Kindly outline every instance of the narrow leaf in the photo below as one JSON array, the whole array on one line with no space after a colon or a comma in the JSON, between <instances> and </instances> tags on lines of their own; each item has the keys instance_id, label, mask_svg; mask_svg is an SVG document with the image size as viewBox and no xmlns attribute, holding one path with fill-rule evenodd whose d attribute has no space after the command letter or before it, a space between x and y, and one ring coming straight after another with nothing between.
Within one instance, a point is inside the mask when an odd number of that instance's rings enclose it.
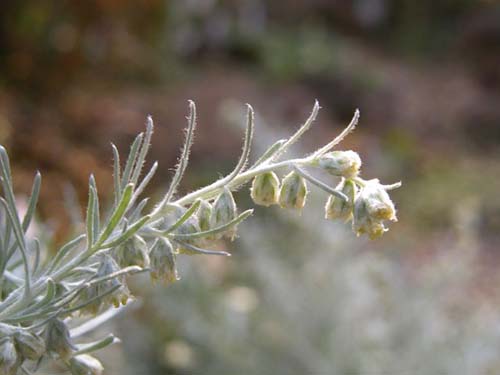
<instances>
[{"instance_id":1,"label":"narrow leaf","mask_svg":"<svg viewBox=\"0 0 500 375\"><path fill-rule=\"evenodd\" d=\"M262 164L272 158L278 151L286 142L287 140L283 139L277 141L267 149L259 159L254 163L253 167L255 167Z\"/></svg>"},{"instance_id":2,"label":"narrow leaf","mask_svg":"<svg viewBox=\"0 0 500 375\"><path fill-rule=\"evenodd\" d=\"M203 231L190 234L167 234L175 240L185 240L196 239L205 237L224 232L243 221L251 215L252 215L253 211L252 209L245 211L239 215L234 219L230 221L225 224L213 229L207 231Z\"/></svg>"},{"instance_id":3,"label":"narrow leaf","mask_svg":"<svg viewBox=\"0 0 500 375\"><path fill-rule=\"evenodd\" d=\"M86 238L86 235L81 235L61 247L61 248L56 254L49 269L48 273L51 273L59 264L62 259L73 249L85 238Z\"/></svg>"},{"instance_id":4,"label":"narrow leaf","mask_svg":"<svg viewBox=\"0 0 500 375\"><path fill-rule=\"evenodd\" d=\"M150 115L149 117L148 115L145 136L140 150L132 173L131 182L137 184L139 178L148 152L150 147L152 135L154 130L153 121Z\"/></svg>"},{"instance_id":5,"label":"narrow leaf","mask_svg":"<svg viewBox=\"0 0 500 375\"><path fill-rule=\"evenodd\" d=\"M95 199L96 193L93 187L89 185L89 195L87 207L86 222L86 229L88 248L90 249L94 242L95 237L94 236L94 226L95 212L94 214L95 206Z\"/></svg>"},{"instance_id":6,"label":"narrow leaf","mask_svg":"<svg viewBox=\"0 0 500 375\"><path fill-rule=\"evenodd\" d=\"M354 130L358 123L360 117L360 113L359 109L356 109L349 125L332 141L318 150L313 154L313 157L318 157L324 154L329 151L338 144L350 133Z\"/></svg>"},{"instance_id":7,"label":"narrow leaf","mask_svg":"<svg viewBox=\"0 0 500 375\"><path fill-rule=\"evenodd\" d=\"M187 201L189 202L192 196L202 196L206 193L210 192L214 192L218 189L227 185L240 173L247 163L250 151L254 128L254 113L251 106L247 104L247 123L242 153L236 166L232 172L223 178L213 183L183 197L180 201ZM163 204L158 205L155 210L155 214L161 210L166 201L164 199Z\"/></svg>"},{"instance_id":8,"label":"narrow leaf","mask_svg":"<svg viewBox=\"0 0 500 375\"><path fill-rule=\"evenodd\" d=\"M11 211L7 202L2 198L0 198L0 202L3 204L6 211L11 222L14 234L20 250L23 262L25 275L25 283L24 296L26 299L31 298L31 276L24 234L20 223L18 217L15 213Z\"/></svg>"},{"instance_id":9,"label":"narrow leaf","mask_svg":"<svg viewBox=\"0 0 500 375\"><path fill-rule=\"evenodd\" d=\"M128 216L128 220L133 221L137 220L140 216L141 215L144 208L147 204L149 202L149 198L144 198L138 203L134 209Z\"/></svg>"},{"instance_id":10,"label":"narrow leaf","mask_svg":"<svg viewBox=\"0 0 500 375\"><path fill-rule=\"evenodd\" d=\"M190 100L189 103L189 109L190 111L188 119L188 125L184 144L179 161L173 178L165 197L160 205L160 207L169 201L175 192L182 178L187 167L189 161L189 157L192 145L197 122L196 113L196 107L194 102Z\"/></svg>"},{"instance_id":11,"label":"narrow leaf","mask_svg":"<svg viewBox=\"0 0 500 375\"><path fill-rule=\"evenodd\" d=\"M111 241L100 246L100 248L108 248L115 247L121 244L129 239L133 236L151 219L151 215L146 215L132 225L128 227L127 231L119 235L119 237Z\"/></svg>"},{"instance_id":12,"label":"narrow leaf","mask_svg":"<svg viewBox=\"0 0 500 375\"><path fill-rule=\"evenodd\" d=\"M34 240L34 248L35 258L33 268L33 274L36 274L38 271L40 263L40 243L38 239L36 237Z\"/></svg>"},{"instance_id":13,"label":"narrow leaf","mask_svg":"<svg viewBox=\"0 0 500 375\"><path fill-rule=\"evenodd\" d=\"M47 289L45 294L41 300L31 307L23 311L23 315L39 310L47 305L52 302L55 296L56 292L56 285L54 281L50 278L49 277L46 281L47 285Z\"/></svg>"},{"instance_id":14,"label":"narrow leaf","mask_svg":"<svg viewBox=\"0 0 500 375\"><path fill-rule=\"evenodd\" d=\"M204 249L197 247L186 242L180 241L174 241L178 243L183 247L193 252L206 255L212 255L227 256L231 256L231 254L227 252L223 251L212 250Z\"/></svg>"},{"instance_id":15,"label":"narrow leaf","mask_svg":"<svg viewBox=\"0 0 500 375\"><path fill-rule=\"evenodd\" d=\"M0 155L1 177L1 181L4 192L5 198L7 205L6 207L11 211L12 217L12 225L15 226L20 227L21 225L15 201L15 198L13 190L11 172L10 167L10 163L8 155L4 147L0 145Z\"/></svg>"},{"instance_id":16,"label":"narrow leaf","mask_svg":"<svg viewBox=\"0 0 500 375\"><path fill-rule=\"evenodd\" d=\"M133 184L128 184L125 189L118 205L115 209L109 220L109 221L101 235L98 242L98 246L108 239L109 237L120 222L124 215L128 207L132 197L134 186Z\"/></svg>"},{"instance_id":17,"label":"narrow leaf","mask_svg":"<svg viewBox=\"0 0 500 375\"><path fill-rule=\"evenodd\" d=\"M140 145L141 145L144 137L144 133L140 133L135 139L131 146L130 151L124 170L121 181L121 188L124 189L131 181L131 175L135 164L138 157Z\"/></svg>"},{"instance_id":18,"label":"narrow leaf","mask_svg":"<svg viewBox=\"0 0 500 375\"><path fill-rule=\"evenodd\" d=\"M254 127L254 112L252 107L247 103L247 120L242 152L238 162L234 170L226 178L228 182L238 175L245 167L249 157L251 149L251 145L253 137Z\"/></svg>"},{"instance_id":19,"label":"narrow leaf","mask_svg":"<svg viewBox=\"0 0 500 375\"><path fill-rule=\"evenodd\" d=\"M110 335L103 339L87 344L82 344L77 346L77 351L72 355L78 355L95 352L113 344L118 343L121 341L112 334L110 334Z\"/></svg>"},{"instance_id":20,"label":"narrow leaf","mask_svg":"<svg viewBox=\"0 0 500 375\"><path fill-rule=\"evenodd\" d=\"M80 310L89 305L90 305L96 301L100 300L106 296L113 294L116 291L122 287L122 285L117 285L113 287L112 287L104 292L91 298L80 304L70 308L61 311L61 315L66 315Z\"/></svg>"},{"instance_id":21,"label":"narrow leaf","mask_svg":"<svg viewBox=\"0 0 500 375\"><path fill-rule=\"evenodd\" d=\"M173 225L164 232L165 234L170 233L177 229L178 228L183 224L195 213L199 206L200 206L201 202L202 201L199 200L195 201Z\"/></svg>"},{"instance_id":22,"label":"narrow leaf","mask_svg":"<svg viewBox=\"0 0 500 375\"><path fill-rule=\"evenodd\" d=\"M316 100L311 113L309 117L301 127L283 144L270 160L275 160L285 152L292 145L297 142L300 137L308 130L309 130L312 124L316 118L320 108L318 101Z\"/></svg>"},{"instance_id":23,"label":"narrow leaf","mask_svg":"<svg viewBox=\"0 0 500 375\"><path fill-rule=\"evenodd\" d=\"M121 176L120 157L119 152L116 146L112 143L111 144L111 145L113 153L113 170L114 188L115 204L117 204L120 198L121 194Z\"/></svg>"},{"instance_id":24,"label":"narrow leaf","mask_svg":"<svg viewBox=\"0 0 500 375\"><path fill-rule=\"evenodd\" d=\"M100 214L99 199L97 187L94 176L92 174L90 177L90 185L94 190L95 194L93 202L94 203L93 216L94 214L93 221L93 237L94 241L97 241L98 239L99 234L100 230Z\"/></svg>"},{"instance_id":25,"label":"narrow leaf","mask_svg":"<svg viewBox=\"0 0 500 375\"><path fill-rule=\"evenodd\" d=\"M28 204L28 208L24 217L22 225L23 231L26 232L30 224L34 214L38 200L40 191L41 181L41 174L37 171L34 181L30 198Z\"/></svg>"},{"instance_id":26,"label":"narrow leaf","mask_svg":"<svg viewBox=\"0 0 500 375\"><path fill-rule=\"evenodd\" d=\"M298 167L294 167L294 170L300 175L313 184L326 192L339 198L343 201L346 202L348 201L348 197L342 192L338 190L336 190L332 188L326 184L312 176L300 168Z\"/></svg>"},{"instance_id":27,"label":"narrow leaf","mask_svg":"<svg viewBox=\"0 0 500 375\"><path fill-rule=\"evenodd\" d=\"M155 162L150 170L146 175L138 187L135 191L131 201L132 203L136 201L139 196L140 196L151 180L156 172L156 171L158 167L158 162Z\"/></svg>"}]
</instances>

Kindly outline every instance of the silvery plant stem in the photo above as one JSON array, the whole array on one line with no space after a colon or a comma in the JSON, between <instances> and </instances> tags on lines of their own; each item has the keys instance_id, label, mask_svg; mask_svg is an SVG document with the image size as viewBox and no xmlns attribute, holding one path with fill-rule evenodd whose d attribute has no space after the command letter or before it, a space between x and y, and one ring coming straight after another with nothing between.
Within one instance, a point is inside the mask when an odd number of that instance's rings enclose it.
<instances>
[{"instance_id":1,"label":"silvery plant stem","mask_svg":"<svg viewBox=\"0 0 500 375\"><path fill-rule=\"evenodd\" d=\"M254 131L254 110L246 104L246 124L242 150L234 168L229 174L209 185L182 196L177 196L177 189L187 169L197 123L195 102L189 101L189 115L184 144L174 174L163 198L149 209L149 198L140 198L159 167L156 161L148 171L143 171L154 130L152 118L147 117L146 130L135 138L123 168L118 149L112 144L114 199L106 214L102 214L97 182L93 176L89 177L88 200L83 224L85 231L65 244L51 258L46 244L28 236L28 230L35 217L42 176L36 173L26 213L21 215L16 205L9 160L6 150L0 146L0 179L3 195L0 199L0 337L0 374L36 373L46 361L57 361L74 374L102 374L103 365L90 354L120 341L111 334L95 342L85 343L77 342L86 333L116 316L133 298L127 286L127 277L139 273L149 273L153 282L159 281L167 285L180 279L176 264L178 257L200 255L230 256L230 253L210 248L220 241L234 239L239 225L252 214L253 210L239 212L232 193L251 181L250 195L255 204L300 210L305 206L310 184L327 195L325 217L351 223L356 235L366 234L371 238L377 238L387 231L386 222L396 220L395 207L387 192L398 187L401 183L382 185L377 179L365 180L360 177L361 160L357 152L333 150L355 127L359 119L359 111L355 111L353 119L339 136L309 155L288 159L284 157L290 146L299 141L316 119L320 108L316 101L309 117L292 136L275 142L248 168ZM318 169L339 178L339 184L334 188L309 173L306 169Z\"/></svg>"}]
</instances>

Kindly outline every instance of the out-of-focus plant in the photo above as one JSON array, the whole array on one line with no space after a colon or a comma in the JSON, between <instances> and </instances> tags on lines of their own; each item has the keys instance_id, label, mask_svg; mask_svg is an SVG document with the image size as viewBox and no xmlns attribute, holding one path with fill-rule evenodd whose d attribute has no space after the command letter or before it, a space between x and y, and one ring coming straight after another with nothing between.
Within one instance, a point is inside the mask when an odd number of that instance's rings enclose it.
<instances>
[{"instance_id":1,"label":"out-of-focus plant","mask_svg":"<svg viewBox=\"0 0 500 375\"><path fill-rule=\"evenodd\" d=\"M237 252L239 260L237 267L214 264L209 266L221 271L217 278L206 273L207 264L201 260L183 264L186 281L171 288L151 290L141 314L121 321L123 337L136 337L139 331L144 339L138 342L127 340L127 355L131 370L124 373L213 374L365 374L496 374L499 364L500 338L496 329L499 323L496 306L456 290L469 290L477 268L476 250L454 241L447 243L448 251L435 258L428 265L412 268L411 276L403 264L396 248L388 242L380 252L366 251L361 241L355 241L340 226L333 228L328 223L314 219L321 205L316 195L308 203L310 209L300 217L277 210L263 220L250 221L241 232ZM136 362L145 356L149 359L145 364Z\"/></svg>"},{"instance_id":2,"label":"out-of-focus plant","mask_svg":"<svg viewBox=\"0 0 500 375\"><path fill-rule=\"evenodd\" d=\"M33 219L41 185L41 175L36 175L26 213L21 215L16 205L8 156L4 148L0 148L0 172L3 195L0 208L2 237L0 241L0 374L35 373L44 361L52 360L63 364L74 374L102 374L103 366L90 354L117 341L113 334L92 343L76 343L72 336L92 330L115 315L119 308L133 298L127 286L126 276L139 273L149 273L152 279L170 283L179 280L175 259L181 254L230 255L226 252L213 249L213 243L222 238L235 239L237 226L252 214L252 209L239 213L232 192L252 180L251 196L256 204L267 206L277 204L284 208L302 209L306 202L309 182L329 194L326 210L326 218L352 220L352 228L358 235L366 233L373 239L386 232L384 221L396 221L395 208L386 191L400 185L381 185L378 180L363 180L359 175L361 161L358 154L352 151L331 151L357 124L360 115L357 110L349 126L336 138L311 154L300 158L287 159L282 156L311 126L319 110L317 102L309 118L290 138L277 141L254 163L247 167L254 130L254 111L247 105L246 128L242 153L233 171L216 182L180 197L176 197L176 190L187 168L196 125L196 107L191 101L184 146L172 180L163 198L151 210L147 209L148 198L139 198L158 168L157 163L141 178L153 131L152 119L148 118L146 132L138 135L133 143L123 170L117 148L113 145L114 163L114 204L102 216L96 180L90 176L88 203L86 213L86 231L61 247L52 258L36 238L29 238L27 232ZM333 188L309 174L306 168L320 168L341 179L337 188ZM276 173L282 170L290 171L281 183Z\"/></svg>"}]
</instances>

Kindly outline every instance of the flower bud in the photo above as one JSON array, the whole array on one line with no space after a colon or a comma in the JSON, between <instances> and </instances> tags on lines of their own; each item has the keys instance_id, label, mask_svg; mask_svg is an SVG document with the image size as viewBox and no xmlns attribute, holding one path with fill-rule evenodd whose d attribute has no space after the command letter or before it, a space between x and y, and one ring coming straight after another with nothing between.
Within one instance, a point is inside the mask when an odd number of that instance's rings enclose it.
<instances>
[{"instance_id":1,"label":"flower bud","mask_svg":"<svg viewBox=\"0 0 500 375\"><path fill-rule=\"evenodd\" d=\"M297 173L292 171L283 179L279 197L279 203L281 207L286 208L301 209L305 206L306 198L308 192L306 183L304 179Z\"/></svg>"},{"instance_id":2,"label":"flower bud","mask_svg":"<svg viewBox=\"0 0 500 375\"><path fill-rule=\"evenodd\" d=\"M121 305L125 305L132 296L127 286L126 285L123 277L119 277L97 283L87 287L81 292L80 297L76 300L76 305L85 304L79 311L81 315L89 314L96 316L101 310L106 308L110 305L117 307ZM120 270L119 266L111 256L107 255L102 258L96 275L98 278L107 276ZM118 288L111 294L106 294L109 290L118 286ZM105 294L107 295L101 298L97 298Z\"/></svg>"},{"instance_id":3,"label":"flower bud","mask_svg":"<svg viewBox=\"0 0 500 375\"><path fill-rule=\"evenodd\" d=\"M94 357L86 354L82 354L74 357L69 361L69 368L72 375L103 375L104 369L100 361Z\"/></svg>"},{"instance_id":4,"label":"flower bud","mask_svg":"<svg viewBox=\"0 0 500 375\"><path fill-rule=\"evenodd\" d=\"M29 332L22 329L18 329L15 334L14 337L20 352L23 358L36 361L45 353L46 349L45 343L43 339L37 335Z\"/></svg>"},{"instance_id":5,"label":"flower bud","mask_svg":"<svg viewBox=\"0 0 500 375\"><path fill-rule=\"evenodd\" d=\"M198 219L199 226L201 231L208 231L210 228L210 219L212 211L212 207L210 203L205 200L200 200L200 205L197 211L196 215Z\"/></svg>"},{"instance_id":6,"label":"flower bud","mask_svg":"<svg viewBox=\"0 0 500 375\"><path fill-rule=\"evenodd\" d=\"M121 283L121 285L119 289L110 295L106 296L103 301L104 303L108 303L112 305L116 308L120 307L120 305L126 305L130 300L134 300L134 298L131 293L129 289L125 283Z\"/></svg>"},{"instance_id":7,"label":"flower bud","mask_svg":"<svg viewBox=\"0 0 500 375\"><path fill-rule=\"evenodd\" d=\"M197 216L193 215L180 226L175 231L176 234L180 234L187 235L196 233L201 231L198 220ZM187 239L183 241L187 243L196 246L201 246L205 244L206 239L200 238L195 239ZM177 249L177 252L182 254L193 255L192 251L182 246Z\"/></svg>"},{"instance_id":8,"label":"flower bud","mask_svg":"<svg viewBox=\"0 0 500 375\"><path fill-rule=\"evenodd\" d=\"M367 209L366 202L360 195L355 202L353 214L353 220L352 227L357 236L364 234L368 235L370 239L375 239L379 237L387 230L381 221L375 220L370 216Z\"/></svg>"},{"instance_id":9,"label":"flower bud","mask_svg":"<svg viewBox=\"0 0 500 375\"><path fill-rule=\"evenodd\" d=\"M103 305L111 304L117 308L121 305L125 305L132 296L127 286L123 277L116 278L97 284L99 296L112 288L119 286L119 288L111 294L105 296L102 301ZM111 256L105 255L97 272L97 277L102 277L110 275L116 272L120 271L120 267ZM148 265L149 267L149 259L146 248L144 250Z\"/></svg>"},{"instance_id":10,"label":"flower bud","mask_svg":"<svg viewBox=\"0 0 500 375\"><path fill-rule=\"evenodd\" d=\"M337 219L342 220L346 222L352 218L354 203L357 191L357 188L355 184L352 180L342 180L336 188L347 196L348 200L345 201L338 197L331 195L328 199L325 208L325 218L330 220Z\"/></svg>"},{"instance_id":11,"label":"flower bud","mask_svg":"<svg viewBox=\"0 0 500 375\"><path fill-rule=\"evenodd\" d=\"M235 201L233 196L231 192L228 188L224 188L224 189L216 199L213 205L210 223L210 228L216 228L226 224L237 217L237 209ZM236 232L236 228L230 228L224 235L230 238L234 238ZM218 235L217 238L221 238L221 235Z\"/></svg>"},{"instance_id":12,"label":"flower bud","mask_svg":"<svg viewBox=\"0 0 500 375\"><path fill-rule=\"evenodd\" d=\"M84 307L79 310L79 315L82 316L87 315L96 316L100 312L102 305L102 300L96 299L99 294L99 285L93 285L86 288L81 292L80 297L76 301L75 305L79 305L85 303ZM88 302L92 300L94 302Z\"/></svg>"},{"instance_id":13,"label":"flower bud","mask_svg":"<svg viewBox=\"0 0 500 375\"><path fill-rule=\"evenodd\" d=\"M319 166L327 171L331 174L337 176L341 176L347 178L351 178L356 177L359 172L360 168L362 164L361 160L359 156L356 152L350 150L348 151L333 151L326 154L320 157L318 161Z\"/></svg>"},{"instance_id":14,"label":"flower bud","mask_svg":"<svg viewBox=\"0 0 500 375\"><path fill-rule=\"evenodd\" d=\"M69 330L66 324L62 321L58 319L52 319L48 324L46 330L46 342L47 350L52 353L58 354L60 358L66 361L71 357L75 348L71 341L70 334Z\"/></svg>"},{"instance_id":15,"label":"flower bud","mask_svg":"<svg viewBox=\"0 0 500 375\"><path fill-rule=\"evenodd\" d=\"M371 217L377 220L386 220L397 221L396 212L394 204L390 198L389 195L382 185L376 180L372 180L367 182L366 186L363 189L362 194L366 202L367 210Z\"/></svg>"},{"instance_id":16,"label":"flower bud","mask_svg":"<svg viewBox=\"0 0 500 375\"><path fill-rule=\"evenodd\" d=\"M383 186L379 184L378 180L373 180L367 182L356 199L354 204L353 229L358 236L365 233L372 239L380 237L388 230L384 225L384 220L397 221L394 206Z\"/></svg>"},{"instance_id":17,"label":"flower bud","mask_svg":"<svg viewBox=\"0 0 500 375\"><path fill-rule=\"evenodd\" d=\"M201 200L197 213L192 215L184 222L180 226L174 230L174 234L181 234L186 235L196 233L201 231L198 214L202 209L203 223L206 228L207 224L207 220L206 218L208 209L210 205L208 202ZM188 210L184 207L176 204L168 204L161 229L168 230L173 227L186 212ZM194 240L188 239L183 241L195 245L201 245L204 243L204 239L192 239ZM177 250L178 253L190 253L187 249L180 247ZM210 216L208 216L208 223L210 220Z\"/></svg>"},{"instance_id":18,"label":"flower bud","mask_svg":"<svg viewBox=\"0 0 500 375\"><path fill-rule=\"evenodd\" d=\"M13 340L9 337L4 337L0 339L0 374L11 375L17 375L17 370L22 360L18 354L15 347Z\"/></svg>"},{"instance_id":19,"label":"flower bud","mask_svg":"<svg viewBox=\"0 0 500 375\"><path fill-rule=\"evenodd\" d=\"M197 216L194 215L190 217L175 230L175 233L180 234L191 234L196 233L201 231ZM189 240L185 241L188 242L192 242Z\"/></svg>"},{"instance_id":20,"label":"flower bud","mask_svg":"<svg viewBox=\"0 0 500 375\"><path fill-rule=\"evenodd\" d=\"M135 266L135 265L143 268L149 266L148 247L145 241L139 236L135 235L132 239L127 241L121 246L117 249L116 254L116 258L121 267Z\"/></svg>"},{"instance_id":21,"label":"flower bud","mask_svg":"<svg viewBox=\"0 0 500 375\"><path fill-rule=\"evenodd\" d=\"M150 253L151 267L150 275L153 280L162 280L166 283L173 283L180 279L176 267L176 261L173 247L169 240L165 238L160 238L154 245Z\"/></svg>"},{"instance_id":22,"label":"flower bud","mask_svg":"<svg viewBox=\"0 0 500 375\"><path fill-rule=\"evenodd\" d=\"M278 177L274 172L266 172L255 177L252 183L251 192L251 197L256 205L269 206L278 203L279 197L279 187L280 183Z\"/></svg>"},{"instance_id":23,"label":"flower bud","mask_svg":"<svg viewBox=\"0 0 500 375\"><path fill-rule=\"evenodd\" d=\"M163 222L161 226L161 229L165 229L165 230L169 228L177 222L182 216L185 212L186 208L181 206L177 204L167 204L165 210L165 214L163 218Z\"/></svg>"}]
</instances>

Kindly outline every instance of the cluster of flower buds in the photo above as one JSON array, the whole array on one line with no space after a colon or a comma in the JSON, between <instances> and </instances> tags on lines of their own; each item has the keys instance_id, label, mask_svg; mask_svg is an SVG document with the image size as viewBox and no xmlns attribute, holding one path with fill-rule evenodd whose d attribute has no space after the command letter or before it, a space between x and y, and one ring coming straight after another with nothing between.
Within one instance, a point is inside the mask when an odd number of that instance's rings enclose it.
<instances>
[{"instance_id":1,"label":"cluster of flower buds","mask_svg":"<svg viewBox=\"0 0 500 375\"><path fill-rule=\"evenodd\" d=\"M230 255L225 252L205 249L212 245L215 241L224 238L235 239L237 224L251 213L251 210L239 215L233 195L229 188L224 187L217 196L211 200L197 199L191 206L187 207L172 203L166 204L162 211L162 218L156 222L151 231L145 234L137 234L132 237L113 250L112 254L104 256L97 274L98 279L104 277L127 267L132 267L136 266L148 270L153 281L161 281L165 283L172 283L180 279L176 266L176 259L179 254L185 254L189 255L202 254ZM114 278L102 283L97 283L85 289L82 295L82 301L95 300L95 303L88 303L80 311L95 315L111 304L118 306L126 303L130 296L124 279ZM105 298L99 299L95 297L114 288L117 289Z\"/></svg>"},{"instance_id":2,"label":"cluster of flower buds","mask_svg":"<svg viewBox=\"0 0 500 375\"><path fill-rule=\"evenodd\" d=\"M13 375L17 374L17 371L25 360L37 361L46 353L46 345L44 340L38 334L31 332L19 327L16 327L0 323L0 374Z\"/></svg>"},{"instance_id":3,"label":"cluster of flower buds","mask_svg":"<svg viewBox=\"0 0 500 375\"><path fill-rule=\"evenodd\" d=\"M83 306L79 310L80 315L95 315L112 305L118 307L127 303L132 297L130 292L123 277L110 277L121 270L119 265L111 255L105 255L100 258L100 264L96 274L97 279L105 279L109 277L109 279L99 282L95 282L84 288L80 296L74 304Z\"/></svg>"},{"instance_id":4,"label":"cluster of flower buds","mask_svg":"<svg viewBox=\"0 0 500 375\"><path fill-rule=\"evenodd\" d=\"M353 213L353 229L357 235L366 234L372 239L379 237L388 230L384 225L384 221L397 221L396 212L394 205L387 192L388 187L383 186L377 179L366 182L359 193L359 197L355 201Z\"/></svg>"},{"instance_id":5,"label":"cluster of flower buds","mask_svg":"<svg viewBox=\"0 0 500 375\"><path fill-rule=\"evenodd\" d=\"M252 182L251 191L251 198L255 204L264 206L279 205L283 208L302 209L305 205L308 192L307 185L305 179L297 173L293 171L284 177L280 187L280 181L277 175L273 172L267 172L256 176Z\"/></svg>"},{"instance_id":6,"label":"cluster of flower buds","mask_svg":"<svg viewBox=\"0 0 500 375\"><path fill-rule=\"evenodd\" d=\"M48 354L63 361L68 367L71 373L75 375L101 375L103 372L103 367L97 359L87 354L78 354L77 349L72 343L68 326L60 319L54 318L48 322L44 330L44 333L38 334L19 327L12 326L0 323L0 374L11 375L16 375L23 364L27 360L35 362L39 361L44 355Z\"/></svg>"},{"instance_id":7,"label":"cluster of flower buds","mask_svg":"<svg viewBox=\"0 0 500 375\"><path fill-rule=\"evenodd\" d=\"M332 175L342 177L341 181L335 190L344 194L344 198L332 195L328 199L325 208L325 219L339 219L347 222L351 220L353 231L358 235L367 234L371 240L382 236L387 230L383 221L397 221L395 206L386 191L400 186L400 184L385 186L381 184L378 179L366 181L359 177L360 168L362 163L360 157L355 151L334 151L324 155L317 161L317 165Z\"/></svg>"},{"instance_id":8,"label":"cluster of flower buds","mask_svg":"<svg viewBox=\"0 0 500 375\"><path fill-rule=\"evenodd\" d=\"M303 171L297 170L292 171L282 179L281 187L279 177L273 172L265 172L256 176L253 180L251 188L251 196L255 204L266 206L277 204L284 208L301 209L305 206L308 191L306 179L332 193L328 198L325 207L325 218L331 220L337 219L346 222L352 221L352 228L357 235L366 234L372 239L379 237L386 231L384 221L397 221L394 205L386 191L399 186L399 184L387 186L380 184L378 180L365 181L359 177L362 161L358 154L352 150L328 152L313 160L310 166L317 167L336 177L340 177L341 181L333 190Z\"/></svg>"},{"instance_id":9,"label":"cluster of flower buds","mask_svg":"<svg viewBox=\"0 0 500 375\"><path fill-rule=\"evenodd\" d=\"M201 253L202 248L209 247L215 241L223 238L234 239L236 235L238 212L235 200L232 193L229 188L224 187L220 193L210 202L209 200L199 199L188 209L180 206L176 206L172 213L165 217L167 231L171 236L173 241L176 246L175 254L185 254L192 255ZM188 219L185 215L189 215Z\"/></svg>"}]
</instances>

